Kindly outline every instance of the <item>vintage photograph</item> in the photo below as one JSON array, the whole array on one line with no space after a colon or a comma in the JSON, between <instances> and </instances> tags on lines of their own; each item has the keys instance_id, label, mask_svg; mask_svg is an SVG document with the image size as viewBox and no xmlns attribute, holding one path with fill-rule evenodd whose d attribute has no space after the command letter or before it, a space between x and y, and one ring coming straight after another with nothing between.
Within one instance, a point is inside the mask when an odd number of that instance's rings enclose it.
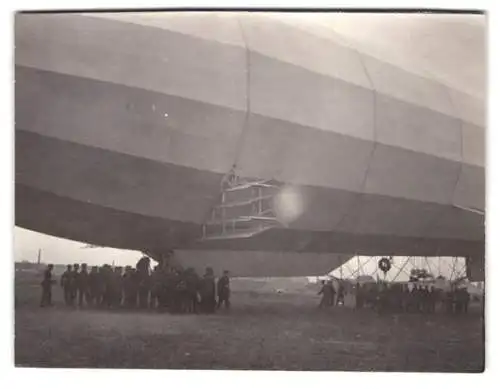
<instances>
[{"instance_id":1,"label":"vintage photograph","mask_svg":"<svg viewBox=\"0 0 500 389\"><path fill-rule=\"evenodd\" d=\"M486 42L487 16L483 11L427 12L408 11L376 12L153 11L89 12L18 12L14 17L15 106L14 347L16 367L231 370L432 372L483 372L485 367L485 214Z\"/></svg>"}]
</instances>

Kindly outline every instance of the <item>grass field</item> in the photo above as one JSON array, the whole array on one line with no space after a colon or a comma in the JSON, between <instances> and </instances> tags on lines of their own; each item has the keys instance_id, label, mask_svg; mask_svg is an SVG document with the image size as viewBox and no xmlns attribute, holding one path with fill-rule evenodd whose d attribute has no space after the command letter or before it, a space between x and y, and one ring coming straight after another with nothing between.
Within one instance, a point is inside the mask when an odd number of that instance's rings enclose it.
<instances>
[{"instance_id":1,"label":"grass field","mask_svg":"<svg viewBox=\"0 0 500 389\"><path fill-rule=\"evenodd\" d=\"M71 310L63 307L59 288L55 288L54 299L57 306L47 309L38 308L39 286L30 276L16 275L15 350L15 362L17 366L58 367L199 369L329 370L372 371L431 371L478 372L483 370L484 362L483 319L478 309L465 317L451 317L441 314L431 316L419 315L379 315L368 310L358 311L345 307L321 311L316 308L318 301L313 289L294 287L280 294L274 292L271 284L262 282L255 284L234 282L231 312L222 311L213 316L195 315L172 315L167 313L85 310Z\"/></svg>"}]
</instances>

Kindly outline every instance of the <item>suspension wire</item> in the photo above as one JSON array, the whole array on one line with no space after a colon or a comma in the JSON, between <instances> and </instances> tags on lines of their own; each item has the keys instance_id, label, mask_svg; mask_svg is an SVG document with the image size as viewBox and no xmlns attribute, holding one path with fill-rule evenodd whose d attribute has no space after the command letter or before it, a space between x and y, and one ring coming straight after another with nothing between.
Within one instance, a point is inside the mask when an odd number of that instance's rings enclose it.
<instances>
[{"instance_id":1,"label":"suspension wire","mask_svg":"<svg viewBox=\"0 0 500 389\"><path fill-rule=\"evenodd\" d=\"M370 262L371 258L367 258L369 259L366 259L364 263L361 264L360 270L362 270L363 274L361 275L366 275L364 271L364 266ZM359 276L359 271L358 274Z\"/></svg>"},{"instance_id":2,"label":"suspension wire","mask_svg":"<svg viewBox=\"0 0 500 389\"><path fill-rule=\"evenodd\" d=\"M425 262L426 262L429 274L432 274L432 270L429 262L427 257L425 257Z\"/></svg>"},{"instance_id":3,"label":"suspension wire","mask_svg":"<svg viewBox=\"0 0 500 389\"><path fill-rule=\"evenodd\" d=\"M457 274L457 277L466 276L466 270L467 264L465 261L465 263L461 268Z\"/></svg>"},{"instance_id":4,"label":"suspension wire","mask_svg":"<svg viewBox=\"0 0 500 389\"><path fill-rule=\"evenodd\" d=\"M401 267L400 267L396 265L394 266L398 267L398 272L393 279L393 281L399 276L402 271L403 271L407 274L405 275L411 276L405 271L407 270L404 270L410 259L410 257L407 257L406 261L405 261Z\"/></svg>"},{"instance_id":5,"label":"suspension wire","mask_svg":"<svg viewBox=\"0 0 500 389\"><path fill-rule=\"evenodd\" d=\"M236 19L240 28L241 34L245 49L246 73L246 105L245 118L243 128L238 139L235 151L234 160L231 170L235 175L239 164L241 155L249 127L249 118L251 110L250 91L251 80L250 79L251 72L250 71L251 64L250 55L250 50L244 29L244 28L239 18Z\"/></svg>"},{"instance_id":6,"label":"suspension wire","mask_svg":"<svg viewBox=\"0 0 500 389\"><path fill-rule=\"evenodd\" d=\"M457 257L454 257L453 263L452 272L450 276L450 281L452 280L455 273L455 269L456 265Z\"/></svg>"},{"instance_id":7,"label":"suspension wire","mask_svg":"<svg viewBox=\"0 0 500 389\"><path fill-rule=\"evenodd\" d=\"M373 277L374 274L377 273L377 278L378 276L378 266L375 266L375 270L369 275ZM370 258L373 259L373 257Z\"/></svg>"},{"instance_id":8,"label":"suspension wire","mask_svg":"<svg viewBox=\"0 0 500 389\"><path fill-rule=\"evenodd\" d=\"M350 277L353 277L354 273L354 272L347 262L346 261L345 265L349 271L350 273Z\"/></svg>"}]
</instances>

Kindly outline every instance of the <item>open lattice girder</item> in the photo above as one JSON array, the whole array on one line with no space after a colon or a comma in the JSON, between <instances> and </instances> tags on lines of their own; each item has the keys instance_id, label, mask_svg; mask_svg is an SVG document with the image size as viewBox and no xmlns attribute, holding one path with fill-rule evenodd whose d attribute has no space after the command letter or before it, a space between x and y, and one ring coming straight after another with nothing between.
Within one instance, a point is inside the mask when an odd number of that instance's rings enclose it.
<instances>
[{"instance_id":1,"label":"open lattice girder","mask_svg":"<svg viewBox=\"0 0 500 389\"><path fill-rule=\"evenodd\" d=\"M484 259L471 257L414 257L410 256L404 257L384 257L378 256L374 257L358 256L354 256L347 261L341 264L331 273L340 278L355 279L365 279L382 280L391 282L396 281L406 281L410 279L412 275L412 271L417 271L421 274L427 274L430 279L442 278L448 280L456 282L465 279L472 281L480 281L484 280L485 266ZM379 261L383 258L388 259L391 265L389 270L385 274L379 267Z\"/></svg>"}]
</instances>

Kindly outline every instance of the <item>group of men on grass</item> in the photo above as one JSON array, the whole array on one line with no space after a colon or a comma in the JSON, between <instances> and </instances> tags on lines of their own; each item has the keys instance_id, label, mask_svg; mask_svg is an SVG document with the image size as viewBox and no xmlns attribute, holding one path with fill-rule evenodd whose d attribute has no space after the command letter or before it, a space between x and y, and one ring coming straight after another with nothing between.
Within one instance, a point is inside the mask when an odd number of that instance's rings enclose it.
<instances>
[{"instance_id":1,"label":"group of men on grass","mask_svg":"<svg viewBox=\"0 0 500 389\"><path fill-rule=\"evenodd\" d=\"M204 276L200 277L193 268L181 269L157 265L151 273L148 258L142 258L135 267L113 267L107 264L100 266L92 266L89 272L87 264L67 265L67 269L60 278L60 285L63 290L66 306L117 308L122 307L131 309L136 308L144 308L167 309L174 313L212 313L224 304L225 308L230 308L230 286L229 271L224 271L222 275L217 281L212 268L207 267ZM42 283L42 293L41 306L52 306L52 287L55 283L52 273L53 266L48 264Z\"/></svg>"},{"instance_id":2,"label":"group of men on grass","mask_svg":"<svg viewBox=\"0 0 500 389\"><path fill-rule=\"evenodd\" d=\"M435 313L439 306L442 310L448 313L467 313L470 297L467 289L453 287L447 291L442 290L430 285L421 285L417 283L408 284L402 283L389 283L369 284L361 285L358 283L355 288L356 308L362 308L365 306L372 307L380 312L401 313Z\"/></svg>"},{"instance_id":3,"label":"group of men on grass","mask_svg":"<svg viewBox=\"0 0 500 389\"><path fill-rule=\"evenodd\" d=\"M339 284L337 291L335 288L331 280L327 281L322 281L322 287L318 294L322 296L319 307L322 308L330 307L336 305L344 305L344 289L342 284Z\"/></svg>"},{"instance_id":4,"label":"group of men on grass","mask_svg":"<svg viewBox=\"0 0 500 389\"><path fill-rule=\"evenodd\" d=\"M444 312L458 314L467 313L470 300L470 296L466 288L453 287L449 290L443 291L432 286L414 284L410 285L402 283L397 283L389 284L381 281L380 283L356 284L354 288L355 302L356 309L367 307L374 309L380 312L400 313L404 312L409 313L434 313L439 305ZM322 281L322 287L318 294L323 296L322 297L318 308L323 308L336 305L344 305L344 287L341 281L335 290L332 280Z\"/></svg>"}]
</instances>

